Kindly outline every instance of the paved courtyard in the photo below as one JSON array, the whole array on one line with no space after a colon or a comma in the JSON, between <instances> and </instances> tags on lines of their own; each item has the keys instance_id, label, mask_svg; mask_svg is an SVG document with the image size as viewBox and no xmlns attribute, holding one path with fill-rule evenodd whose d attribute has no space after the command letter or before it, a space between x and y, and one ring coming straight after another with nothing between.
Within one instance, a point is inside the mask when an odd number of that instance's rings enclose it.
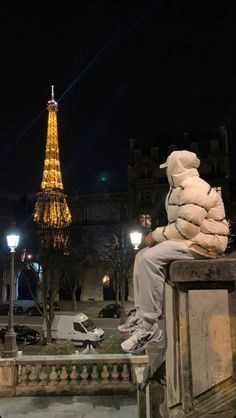
<instances>
[{"instance_id":1,"label":"paved courtyard","mask_svg":"<svg viewBox=\"0 0 236 418\"><path fill-rule=\"evenodd\" d=\"M117 396L87 396L43 397L26 397L4 398L0 398L0 417L3 418L138 418L137 403L135 397L121 396Z\"/></svg>"}]
</instances>

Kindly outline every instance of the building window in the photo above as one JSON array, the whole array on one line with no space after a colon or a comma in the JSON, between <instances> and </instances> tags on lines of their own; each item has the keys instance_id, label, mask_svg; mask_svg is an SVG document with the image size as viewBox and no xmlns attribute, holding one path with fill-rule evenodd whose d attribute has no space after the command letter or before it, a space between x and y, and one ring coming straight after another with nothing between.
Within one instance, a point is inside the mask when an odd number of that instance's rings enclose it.
<instances>
[{"instance_id":1,"label":"building window","mask_svg":"<svg viewBox=\"0 0 236 418\"><path fill-rule=\"evenodd\" d=\"M219 139L214 139L210 141L210 149L211 153L220 152L219 143Z\"/></svg>"},{"instance_id":2,"label":"building window","mask_svg":"<svg viewBox=\"0 0 236 418\"><path fill-rule=\"evenodd\" d=\"M219 162L215 161L216 162L212 162L211 167L211 174L214 176L219 177L221 174L221 167Z\"/></svg>"},{"instance_id":3,"label":"building window","mask_svg":"<svg viewBox=\"0 0 236 418\"><path fill-rule=\"evenodd\" d=\"M152 170L150 169L143 169L140 173L140 178L143 179L148 179L152 178Z\"/></svg>"},{"instance_id":4,"label":"building window","mask_svg":"<svg viewBox=\"0 0 236 418\"><path fill-rule=\"evenodd\" d=\"M159 148L157 147L152 147L151 150L151 158L155 161L157 161L159 158Z\"/></svg>"},{"instance_id":5,"label":"building window","mask_svg":"<svg viewBox=\"0 0 236 418\"><path fill-rule=\"evenodd\" d=\"M105 287L109 287L110 283L110 277L108 275L104 275L102 279L103 286Z\"/></svg>"},{"instance_id":6,"label":"building window","mask_svg":"<svg viewBox=\"0 0 236 418\"><path fill-rule=\"evenodd\" d=\"M198 156L199 152L199 143L197 142L191 142L190 145L190 151L196 153Z\"/></svg>"},{"instance_id":7,"label":"building window","mask_svg":"<svg viewBox=\"0 0 236 418\"><path fill-rule=\"evenodd\" d=\"M83 213L83 219L86 223L89 219L89 209L88 208L84 208Z\"/></svg>"},{"instance_id":8,"label":"building window","mask_svg":"<svg viewBox=\"0 0 236 418\"><path fill-rule=\"evenodd\" d=\"M123 220L127 219L127 208L128 207L124 206L120 209L120 219Z\"/></svg>"},{"instance_id":9,"label":"building window","mask_svg":"<svg viewBox=\"0 0 236 418\"><path fill-rule=\"evenodd\" d=\"M143 191L139 192L139 201L142 202L146 202L151 200L151 195L150 191Z\"/></svg>"},{"instance_id":10,"label":"building window","mask_svg":"<svg viewBox=\"0 0 236 418\"><path fill-rule=\"evenodd\" d=\"M141 160L141 150L140 149L136 149L135 151L134 149L134 161L137 162Z\"/></svg>"}]
</instances>

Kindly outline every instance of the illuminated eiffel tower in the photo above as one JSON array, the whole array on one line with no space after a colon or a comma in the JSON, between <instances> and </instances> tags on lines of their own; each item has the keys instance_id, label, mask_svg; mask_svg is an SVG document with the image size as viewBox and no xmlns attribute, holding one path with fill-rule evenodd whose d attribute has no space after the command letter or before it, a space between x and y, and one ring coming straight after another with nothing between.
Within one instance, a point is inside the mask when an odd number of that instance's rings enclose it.
<instances>
[{"instance_id":1,"label":"illuminated eiffel tower","mask_svg":"<svg viewBox=\"0 0 236 418\"><path fill-rule=\"evenodd\" d=\"M54 86L52 86L51 99L47 102L48 120L46 147L43 175L41 185L41 190L37 195L37 199L34 212L34 220L40 229L41 235L41 245L44 247L52 247L55 249L61 249L66 250L68 243L68 228L71 222L71 214L66 201L66 196L64 192L60 164L58 139L57 118L58 105L54 98Z\"/></svg>"}]
</instances>

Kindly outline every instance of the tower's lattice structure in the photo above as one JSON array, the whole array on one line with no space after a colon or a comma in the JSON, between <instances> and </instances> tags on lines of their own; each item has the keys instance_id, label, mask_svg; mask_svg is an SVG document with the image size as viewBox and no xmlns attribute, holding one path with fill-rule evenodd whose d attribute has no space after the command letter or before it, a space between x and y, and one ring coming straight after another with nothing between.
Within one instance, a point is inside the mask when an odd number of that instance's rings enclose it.
<instances>
[{"instance_id":1,"label":"tower's lattice structure","mask_svg":"<svg viewBox=\"0 0 236 418\"><path fill-rule=\"evenodd\" d=\"M45 247L51 246L55 248L60 248L65 249L68 244L68 227L71 222L71 214L66 200L66 196L64 192L60 163L58 136L57 117L58 107L57 103L54 99L54 86L52 86L51 97L47 104L48 118L46 148L43 173L41 185L41 190L37 195L37 199L34 212L34 220L39 227L41 232L41 244Z\"/></svg>"}]
</instances>

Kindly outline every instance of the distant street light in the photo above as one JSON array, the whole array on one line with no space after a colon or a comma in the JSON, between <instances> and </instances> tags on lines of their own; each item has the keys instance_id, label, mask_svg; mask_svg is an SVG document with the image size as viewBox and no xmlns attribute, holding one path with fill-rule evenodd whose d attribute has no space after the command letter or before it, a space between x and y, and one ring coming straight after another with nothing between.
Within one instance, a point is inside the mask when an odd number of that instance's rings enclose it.
<instances>
[{"instance_id":1,"label":"distant street light","mask_svg":"<svg viewBox=\"0 0 236 418\"><path fill-rule=\"evenodd\" d=\"M19 231L15 226L11 226L6 232L6 237L8 246L10 250L11 257L10 266L10 299L8 317L8 328L5 337L3 353L2 352L3 357L14 357L17 355L16 334L14 331L13 310L13 300L14 278L14 258L15 250L18 245L20 236Z\"/></svg>"},{"instance_id":2,"label":"distant street light","mask_svg":"<svg viewBox=\"0 0 236 418\"><path fill-rule=\"evenodd\" d=\"M136 230L135 230L131 232L130 233L130 239L133 246L135 250L138 250L142 240L142 234L138 229Z\"/></svg>"}]
</instances>

